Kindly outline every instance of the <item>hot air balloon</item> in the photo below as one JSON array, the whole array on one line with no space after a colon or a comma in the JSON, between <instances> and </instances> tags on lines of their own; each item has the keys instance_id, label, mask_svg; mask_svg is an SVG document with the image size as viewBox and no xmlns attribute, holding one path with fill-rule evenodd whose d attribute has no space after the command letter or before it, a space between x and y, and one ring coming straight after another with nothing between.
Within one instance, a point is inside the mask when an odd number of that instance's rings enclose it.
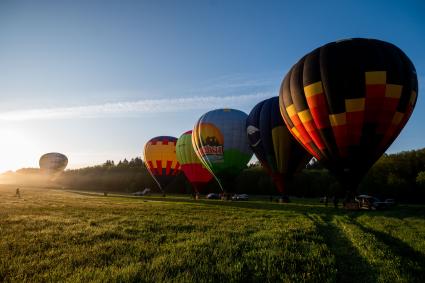
<instances>
[{"instance_id":1,"label":"hot air balloon","mask_svg":"<svg viewBox=\"0 0 425 283\"><path fill-rule=\"evenodd\" d=\"M181 135L177 141L176 147L176 151L177 159L181 166L181 170L192 185L194 189L195 193L199 193L206 184L213 178L212 174L208 171L202 163L199 158L196 154L192 142L192 131L188 131Z\"/></svg>"},{"instance_id":2,"label":"hot air balloon","mask_svg":"<svg viewBox=\"0 0 425 283\"><path fill-rule=\"evenodd\" d=\"M180 165L176 157L176 146L177 138L169 136L159 136L151 139L145 144L144 151L144 161L147 168L149 172L154 179L157 183L162 192L165 193L165 188L174 178L180 171Z\"/></svg>"},{"instance_id":3,"label":"hot air balloon","mask_svg":"<svg viewBox=\"0 0 425 283\"><path fill-rule=\"evenodd\" d=\"M41 171L42 171L48 174L52 174L62 172L66 167L68 163L68 158L63 154L55 152L51 152L53 153L47 153L42 155L39 160L39 164Z\"/></svg>"},{"instance_id":4,"label":"hot air balloon","mask_svg":"<svg viewBox=\"0 0 425 283\"><path fill-rule=\"evenodd\" d=\"M282 83L279 97L281 113L288 128L295 138L317 159L330 169L348 192L348 198L352 199L359 183L370 168L396 138L412 114L417 99L418 87L417 76L414 66L405 53L393 44L377 40L357 38L329 43L312 51L291 68Z\"/></svg>"},{"instance_id":5,"label":"hot air balloon","mask_svg":"<svg viewBox=\"0 0 425 283\"><path fill-rule=\"evenodd\" d=\"M276 185L278 192L287 198L285 195L287 185L297 171L301 170L312 157L292 136L285 124L280 113L279 106L279 98L276 96L258 103L251 111L246 121L246 128L250 146L256 156L273 180Z\"/></svg>"},{"instance_id":6,"label":"hot air balloon","mask_svg":"<svg viewBox=\"0 0 425 283\"><path fill-rule=\"evenodd\" d=\"M246 120L247 116L244 112L233 109L219 109L210 111L201 116L195 125L192 136L193 145L196 153L205 166L215 177L219 183L223 191L230 191L230 184L246 166L252 156L252 152L249 146L246 134Z\"/></svg>"}]
</instances>

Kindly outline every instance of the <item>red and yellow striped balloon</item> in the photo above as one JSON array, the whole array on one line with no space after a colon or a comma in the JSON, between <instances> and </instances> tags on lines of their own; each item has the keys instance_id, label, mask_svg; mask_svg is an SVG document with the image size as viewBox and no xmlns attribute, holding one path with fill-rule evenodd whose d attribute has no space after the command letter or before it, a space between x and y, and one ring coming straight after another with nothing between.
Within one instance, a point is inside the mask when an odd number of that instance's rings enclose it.
<instances>
[{"instance_id":1,"label":"red and yellow striped balloon","mask_svg":"<svg viewBox=\"0 0 425 283\"><path fill-rule=\"evenodd\" d=\"M177 160L176 153L176 146L177 138L169 136L161 136L153 138L146 143L144 149L144 161L146 166L148 170L159 186L163 192L165 188L173 179L180 171L180 165Z\"/></svg>"}]
</instances>

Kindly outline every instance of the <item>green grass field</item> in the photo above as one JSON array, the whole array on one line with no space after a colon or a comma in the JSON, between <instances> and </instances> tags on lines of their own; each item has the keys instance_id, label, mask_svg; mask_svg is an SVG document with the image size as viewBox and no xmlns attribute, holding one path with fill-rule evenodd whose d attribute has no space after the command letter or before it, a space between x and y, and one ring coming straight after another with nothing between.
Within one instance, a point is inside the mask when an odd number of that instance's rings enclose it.
<instances>
[{"instance_id":1,"label":"green grass field","mask_svg":"<svg viewBox=\"0 0 425 283\"><path fill-rule=\"evenodd\" d=\"M45 281L85 282L89 281L186 282L304 282L425 282L425 206L399 206L387 211L373 211L349 212L331 207L324 207L315 200L296 200L289 204L281 204L264 201L235 202L210 200L192 201L187 197L155 197L143 198L95 195L44 189L21 188L21 198L15 197L14 187L0 186L0 282Z\"/></svg>"}]
</instances>

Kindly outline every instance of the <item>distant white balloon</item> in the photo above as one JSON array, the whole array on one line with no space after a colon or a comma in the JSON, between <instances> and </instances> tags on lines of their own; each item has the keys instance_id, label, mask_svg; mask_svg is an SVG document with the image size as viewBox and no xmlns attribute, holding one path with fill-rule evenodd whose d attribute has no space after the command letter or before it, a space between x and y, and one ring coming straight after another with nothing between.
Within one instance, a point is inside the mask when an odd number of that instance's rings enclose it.
<instances>
[{"instance_id":1,"label":"distant white balloon","mask_svg":"<svg viewBox=\"0 0 425 283\"><path fill-rule=\"evenodd\" d=\"M63 171L66 167L68 163L68 159L65 155L60 153L53 152L51 153L47 153L41 156L39 161L39 165L41 170L47 173L55 173Z\"/></svg>"}]
</instances>

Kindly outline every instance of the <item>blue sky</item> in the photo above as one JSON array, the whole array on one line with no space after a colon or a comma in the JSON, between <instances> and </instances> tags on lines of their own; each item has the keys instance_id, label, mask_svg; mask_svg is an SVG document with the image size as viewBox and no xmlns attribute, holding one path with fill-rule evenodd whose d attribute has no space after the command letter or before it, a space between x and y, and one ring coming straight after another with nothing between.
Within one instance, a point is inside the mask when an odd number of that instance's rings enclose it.
<instances>
[{"instance_id":1,"label":"blue sky","mask_svg":"<svg viewBox=\"0 0 425 283\"><path fill-rule=\"evenodd\" d=\"M197 118L210 109L220 107L233 107L249 112L252 107L261 100L278 94L281 81L288 70L302 55L327 42L350 37L371 37L391 42L403 49L416 66L420 88L418 102L412 118L389 152L420 148L425 146L425 103L421 93L425 78L425 1L106 1L38 1L0 0L0 157L0 171L38 165L38 158L43 152L57 151L67 154L72 168L101 163L108 159L116 160L140 156L144 143L155 135L179 135L192 128Z\"/></svg>"}]
</instances>

